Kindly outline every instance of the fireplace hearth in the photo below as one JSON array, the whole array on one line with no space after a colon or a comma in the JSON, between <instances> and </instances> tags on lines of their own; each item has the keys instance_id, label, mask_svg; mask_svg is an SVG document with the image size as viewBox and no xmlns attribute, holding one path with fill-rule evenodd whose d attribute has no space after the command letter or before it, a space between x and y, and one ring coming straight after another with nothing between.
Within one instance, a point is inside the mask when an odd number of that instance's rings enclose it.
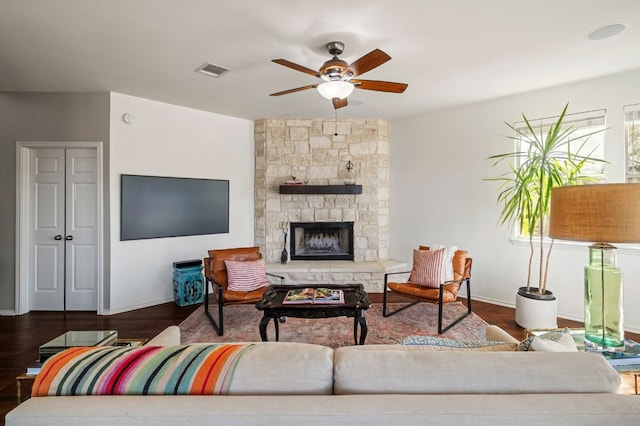
<instances>
[{"instance_id":1,"label":"fireplace hearth","mask_svg":"<svg viewBox=\"0 0 640 426\"><path fill-rule=\"evenodd\" d=\"M354 222L292 222L290 225L290 248L291 260L354 260L354 241L353 232Z\"/></svg>"}]
</instances>

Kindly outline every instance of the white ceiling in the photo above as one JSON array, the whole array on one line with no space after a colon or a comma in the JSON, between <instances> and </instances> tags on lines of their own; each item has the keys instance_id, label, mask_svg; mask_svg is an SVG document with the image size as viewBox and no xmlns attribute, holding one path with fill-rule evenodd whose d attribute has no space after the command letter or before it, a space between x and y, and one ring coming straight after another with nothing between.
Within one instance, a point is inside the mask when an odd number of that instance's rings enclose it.
<instances>
[{"instance_id":1,"label":"white ceiling","mask_svg":"<svg viewBox=\"0 0 640 426\"><path fill-rule=\"evenodd\" d=\"M627 0L275 0L0 0L0 91L111 91L248 119L292 117L333 117L333 106L313 89L274 98L268 94L318 82L316 78L270 62L279 57L316 70L329 56L323 45L332 40L342 41L347 45L341 58L350 63L377 47L388 53L393 59L360 78L403 82L409 85L404 95L357 90L349 97L350 106L339 110L339 117L397 118L551 86L640 68L640 0ZM585 36L594 29L613 23L624 23L628 30L608 40L592 41ZM208 77L193 71L207 61L231 69L219 78Z\"/></svg>"}]
</instances>

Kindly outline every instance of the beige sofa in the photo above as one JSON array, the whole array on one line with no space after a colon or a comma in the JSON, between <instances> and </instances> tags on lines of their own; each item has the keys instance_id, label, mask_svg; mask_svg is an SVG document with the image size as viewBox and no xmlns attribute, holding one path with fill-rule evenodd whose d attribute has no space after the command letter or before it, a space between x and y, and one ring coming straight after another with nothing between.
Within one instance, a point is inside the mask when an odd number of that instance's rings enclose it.
<instances>
[{"instance_id":1,"label":"beige sofa","mask_svg":"<svg viewBox=\"0 0 640 426\"><path fill-rule=\"evenodd\" d=\"M615 394L621 382L619 376L599 354L574 353L496 351L494 347L452 351L435 351L422 346L384 345L351 346L333 350L323 346L300 343L259 342L238 364L226 396L59 396L31 398L10 412L6 418L6 426L25 425L213 425L244 425L248 424L307 425L345 424L356 425L444 424L457 425L623 425L640 424L640 396ZM171 327L151 341L150 345L179 345L179 328ZM515 340L496 327L488 327L487 339L507 341L506 347L513 349Z\"/></svg>"}]
</instances>

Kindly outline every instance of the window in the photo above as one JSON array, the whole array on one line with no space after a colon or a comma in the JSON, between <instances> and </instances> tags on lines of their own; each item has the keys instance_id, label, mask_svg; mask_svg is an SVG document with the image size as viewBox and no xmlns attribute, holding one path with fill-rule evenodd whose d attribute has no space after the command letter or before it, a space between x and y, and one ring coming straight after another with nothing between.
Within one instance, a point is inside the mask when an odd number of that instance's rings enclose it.
<instances>
[{"instance_id":1,"label":"window","mask_svg":"<svg viewBox=\"0 0 640 426\"><path fill-rule=\"evenodd\" d=\"M604 131L605 127L605 109L565 115L562 127L563 131L569 129L568 143L560 143L547 157L565 166L564 181L576 183L583 182L601 182L605 180L603 161L587 162L582 168L575 167L575 163L567 161L564 157L574 155L584 156L604 161L605 155ZM515 148L519 167L540 153L536 145L537 141L544 142L551 127L557 123L559 116L545 118L529 120L531 127L535 133L535 137L524 121L514 123L513 127L516 132L514 138L516 142ZM534 230L528 230L529 224L526 220L521 229L517 225L515 230L516 238L528 238L533 235L540 235L539 222ZM638 131L640 142L640 107L638 113ZM533 201L534 205L538 203L537 199ZM542 203L548 206L548 200Z\"/></svg>"},{"instance_id":2,"label":"window","mask_svg":"<svg viewBox=\"0 0 640 426\"><path fill-rule=\"evenodd\" d=\"M623 106L624 116L625 138L626 150L626 178L627 182L634 183L640 182L640 104Z\"/></svg>"},{"instance_id":3,"label":"window","mask_svg":"<svg viewBox=\"0 0 640 426\"><path fill-rule=\"evenodd\" d=\"M572 135L570 143L564 147L572 153L576 153L580 148L580 154L604 160L605 156L604 130L606 122L605 117L606 109L565 115L563 128L571 127L575 130ZM545 118L528 120L540 138L544 139L551 125L557 121L558 116ZM583 175L598 181L605 181L603 162L586 164L582 171ZM531 135L524 121L514 123L514 128L525 135ZM521 152L526 152L528 147L525 137L518 137L516 149ZM640 147L640 104L638 104L636 125L638 142L638 146ZM587 138L583 136L594 132L599 132ZM640 148L636 159L640 161ZM640 177L640 163L638 163L638 172ZM526 158L520 158L521 163Z\"/></svg>"}]
</instances>

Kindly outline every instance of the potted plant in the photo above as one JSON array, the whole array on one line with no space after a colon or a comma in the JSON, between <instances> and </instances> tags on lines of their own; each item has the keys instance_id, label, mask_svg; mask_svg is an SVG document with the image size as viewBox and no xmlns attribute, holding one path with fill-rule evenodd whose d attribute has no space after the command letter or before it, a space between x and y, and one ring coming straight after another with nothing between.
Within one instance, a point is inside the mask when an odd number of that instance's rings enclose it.
<instances>
[{"instance_id":1,"label":"potted plant","mask_svg":"<svg viewBox=\"0 0 640 426\"><path fill-rule=\"evenodd\" d=\"M519 129L508 123L507 125L515 134L509 137L520 145L515 151L491 156L489 159L494 161L493 166L507 162L510 169L498 177L487 179L501 182L498 192L497 202L502 205L499 221L500 225L516 226L520 233L528 237L530 250L526 285L518 289L516 296L516 323L525 328L555 328L557 324L557 301L552 292L547 289L547 278L550 254L553 247L553 239L545 246L546 224L549 215L551 189L556 187L581 184L596 180L591 176L585 176L582 172L587 164L605 161L593 157L593 151L584 154L586 141L593 135L604 130L599 130L584 134L576 134L576 129L564 124L568 103L554 122L535 129L525 115L522 114L525 126ZM537 286L532 285L532 272L535 264L538 275ZM538 247L537 264L536 261L536 240ZM542 131L548 125L548 131Z\"/></svg>"}]
</instances>

